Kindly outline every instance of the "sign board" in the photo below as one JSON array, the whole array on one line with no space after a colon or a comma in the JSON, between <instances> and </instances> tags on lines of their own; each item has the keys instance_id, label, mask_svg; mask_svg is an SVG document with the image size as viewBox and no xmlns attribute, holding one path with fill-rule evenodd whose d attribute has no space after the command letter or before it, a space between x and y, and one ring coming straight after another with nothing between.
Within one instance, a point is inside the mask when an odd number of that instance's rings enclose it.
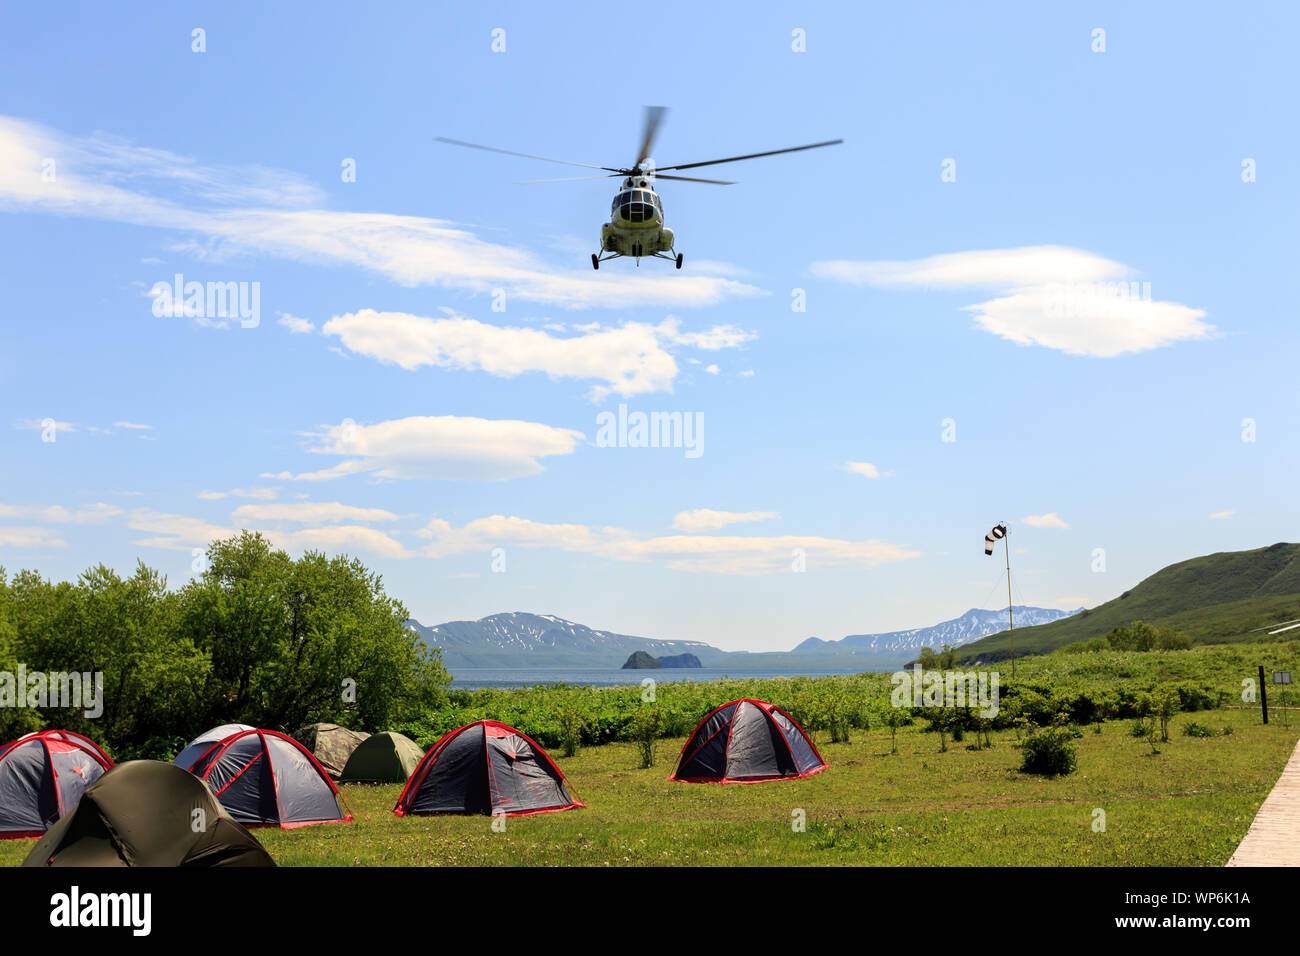
<instances>
[{"instance_id":1,"label":"sign board","mask_svg":"<svg viewBox=\"0 0 1300 956\"><path fill-rule=\"evenodd\" d=\"M1279 671L1277 672L1273 672L1273 684L1291 684L1291 672L1287 671Z\"/></svg>"}]
</instances>

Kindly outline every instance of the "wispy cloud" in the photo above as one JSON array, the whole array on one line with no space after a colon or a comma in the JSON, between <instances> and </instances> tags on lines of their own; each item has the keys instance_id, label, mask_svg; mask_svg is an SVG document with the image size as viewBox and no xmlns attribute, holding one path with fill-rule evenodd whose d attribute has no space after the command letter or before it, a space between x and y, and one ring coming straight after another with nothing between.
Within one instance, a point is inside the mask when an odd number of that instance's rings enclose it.
<instances>
[{"instance_id":1,"label":"wispy cloud","mask_svg":"<svg viewBox=\"0 0 1300 956\"><path fill-rule=\"evenodd\" d=\"M1202 321L1206 312L1174 302L1149 298L1150 286L1136 283L1136 270L1086 251L1060 246L1029 247L961 252L905 261L826 261L812 264L813 274L857 285L885 288L930 288L944 290L989 289L1002 293L995 298L965 307L980 328L1021 345L1037 345L1080 356L1109 357L1149 350L1181 341L1209 339L1217 334L1213 326Z\"/></svg>"},{"instance_id":2,"label":"wispy cloud","mask_svg":"<svg viewBox=\"0 0 1300 956\"><path fill-rule=\"evenodd\" d=\"M419 534L430 542L422 551L426 556L436 558L465 553L484 552L499 546L547 548L588 554L610 560L635 562L661 560L671 569L691 572L743 575L789 572L796 555L801 555L809 567L849 566L867 568L917 557L921 553L902 546L877 540L855 541L803 535L751 536L691 534L647 537L614 527L594 527L577 524L548 524L512 516L497 515L473 520L458 528L441 519L433 519Z\"/></svg>"},{"instance_id":3,"label":"wispy cloud","mask_svg":"<svg viewBox=\"0 0 1300 956\"><path fill-rule=\"evenodd\" d=\"M310 436L316 443L307 449L310 453L343 458L341 462L324 469L296 474L287 471L261 476L281 480L327 480L365 473L379 478L473 480L504 480L534 474L543 470L542 458L573 453L583 436L582 432L519 420L496 420L449 416L418 416L366 425L346 424L323 426Z\"/></svg>"},{"instance_id":4,"label":"wispy cloud","mask_svg":"<svg viewBox=\"0 0 1300 956\"><path fill-rule=\"evenodd\" d=\"M213 540L229 538L243 529L261 531L275 547L294 553L309 550L332 552L360 552L384 558L404 559L416 556L391 535L380 530L358 525L341 525L290 530L260 527L255 524L217 525L200 518L138 508L130 513L127 520L128 527L146 533L146 537L134 541L138 546L183 551L206 548Z\"/></svg>"},{"instance_id":5,"label":"wispy cloud","mask_svg":"<svg viewBox=\"0 0 1300 956\"><path fill-rule=\"evenodd\" d=\"M123 514L123 509L117 506L101 502L85 507L73 509L60 505L21 506L5 504L0 504L0 518L14 518L31 519L60 524L100 524L113 517Z\"/></svg>"},{"instance_id":6,"label":"wispy cloud","mask_svg":"<svg viewBox=\"0 0 1300 956\"><path fill-rule=\"evenodd\" d=\"M239 523L282 521L310 524L332 524L348 521L361 523L388 522L396 521L399 516L387 510L346 505L338 502L301 502L260 505L243 505L232 511L232 518Z\"/></svg>"},{"instance_id":7,"label":"wispy cloud","mask_svg":"<svg viewBox=\"0 0 1300 956\"><path fill-rule=\"evenodd\" d=\"M671 317L658 325L630 322L618 327L586 326L569 336L538 328L496 326L449 312L439 319L403 313L364 310L331 318L321 329L326 336L336 336L349 351L410 370L431 366L484 371L504 378L537 371L552 377L600 381L590 392L597 400L612 392L624 396L670 390L679 369L668 345L714 350L738 346L754 336L727 324L698 332L683 333L677 320Z\"/></svg>"},{"instance_id":8,"label":"wispy cloud","mask_svg":"<svg viewBox=\"0 0 1300 956\"><path fill-rule=\"evenodd\" d=\"M1023 523L1032 527L1041 528L1047 528L1068 529L1069 525L1058 516L1057 513L1047 513L1042 515L1030 515L1021 519Z\"/></svg>"},{"instance_id":9,"label":"wispy cloud","mask_svg":"<svg viewBox=\"0 0 1300 956\"><path fill-rule=\"evenodd\" d=\"M1208 516L1210 519L1221 520L1228 519L1234 517L1236 513L1235 510L1226 510L1213 513Z\"/></svg>"},{"instance_id":10,"label":"wispy cloud","mask_svg":"<svg viewBox=\"0 0 1300 956\"><path fill-rule=\"evenodd\" d=\"M253 252L310 263L345 264L376 273L405 286L434 285L485 293L500 288L513 297L573 309L622 306L628 301L670 307L705 307L732 298L764 295L758 288L724 276L583 271L578 267L558 269L528 252L483 240L467 229L437 218L323 210L324 192L294 173L252 165L234 167L204 164L195 159L102 136L77 138L13 117L0 117L0 208L102 219L177 231L191 237L176 248L215 262ZM56 177L41 176L44 160L55 159ZM177 199L163 197L174 190Z\"/></svg>"},{"instance_id":11,"label":"wispy cloud","mask_svg":"<svg viewBox=\"0 0 1300 956\"><path fill-rule=\"evenodd\" d=\"M261 500L274 500L278 494L278 489L273 487L266 488L234 489L226 491L205 490L199 492L197 497L202 500L219 500L228 497L234 497Z\"/></svg>"},{"instance_id":12,"label":"wispy cloud","mask_svg":"<svg viewBox=\"0 0 1300 956\"><path fill-rule=\"evenodd\" d=\"M314 331L315 327L313 323L309 320L286 313L278 317L277 324L287 328L292 334L308 334Z\"/></svg>"},{"instance_id":13,"label":"wispy cloud","mask_svg":"<svg viewBox=\"0 0 1300 956\"><path fill-rule=\"evenodd\" d=\"M873 464L868 462L846 461L843 467L850 472L871 479L877 479L881 477L878 468Z\"/></svg>"},{"instance_id":14,"label":"wispy cloud","mask_svg":"<svg viewBox=\"0 0 1300 956\"><path fill-rule=\"evenodd\" d=\"M50 547L67 547L66 542L50 529L35 527L0 527L0 547L27 550L32 550Z\"/></svg>"},{"instance_id":15,"label":"wispy cloud","mask_svg":"<svg viewBox=\"0 0 1300 956\"><path fill-rule=\"evenodd\" d=\"M689 533L716 530L730 524L758 522L780 518L779 512L770 511L731 512L707 509L696 509L679 512L673 519L672 528Z\"/></svg>"}]
</instances>

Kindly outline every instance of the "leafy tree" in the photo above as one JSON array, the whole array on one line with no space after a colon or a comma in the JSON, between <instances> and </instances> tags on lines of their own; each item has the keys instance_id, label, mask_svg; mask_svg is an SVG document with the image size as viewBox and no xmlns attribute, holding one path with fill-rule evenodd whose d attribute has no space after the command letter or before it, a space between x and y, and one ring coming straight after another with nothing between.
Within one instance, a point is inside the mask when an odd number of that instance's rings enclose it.
<instances>
[{"instance_id":1,"label":"leafy tree","mask_svg":"<svg viewBox=\"0 0 1300 956\"><path fill-rule=\"evenodd\" d=\"M374 731L443 702L450 679L437 648L427 648L405 624L406 608L383 592L382 579L356 559L309 551L295 562L260 535L246 531L234 538L215 542L208 548L208 569L183 590L183 631L212 656L211 678L205 695L208 723L237 719L260 726L291 728L322 720Z\"/></svg>"}]
</instances>

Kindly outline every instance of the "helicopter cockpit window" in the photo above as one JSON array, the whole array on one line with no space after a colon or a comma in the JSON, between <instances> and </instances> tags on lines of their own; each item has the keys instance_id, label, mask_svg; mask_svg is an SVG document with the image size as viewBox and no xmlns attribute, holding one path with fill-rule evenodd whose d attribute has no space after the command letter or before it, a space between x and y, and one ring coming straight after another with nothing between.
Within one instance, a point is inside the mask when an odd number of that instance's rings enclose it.
<instances>
[{"instance_id":1,"label":"helicopter cockpit window","mask_svg":"<svg viewBox=\"0 0 1300 956\"><path fill-rule=\"evenodd\" d=\"M630 190L619 194L616 198L614 205L620 218L625 221L635 223L655 221L658 215L659 205L659 198L653 191L645 190Z\"/></svg>"}]
</instances>

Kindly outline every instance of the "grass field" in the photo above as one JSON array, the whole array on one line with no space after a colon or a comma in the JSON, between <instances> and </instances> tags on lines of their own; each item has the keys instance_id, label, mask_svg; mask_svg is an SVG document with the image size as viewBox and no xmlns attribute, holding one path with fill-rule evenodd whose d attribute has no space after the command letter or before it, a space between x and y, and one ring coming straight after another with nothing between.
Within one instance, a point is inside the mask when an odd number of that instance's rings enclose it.
<instances>
[{"instance_id":1,"label":"grass field","mask_svg":"<svg viewBox=\"0 0 1300 956\"><path fill-rule=\"evenodd\" d=\"M1130 721L1110 721L1077 739L1079 771L1067 777L1048 780L1019 773L1014 731L994 732L992 749L969 751L959 742L940 754L938 736L908 726L898 731L898 755L889 755L889 731L859 731L850 744L818 743L831 769L802 780L751 785L692 785L667 782L683 741L661 741L655 768L639 771L635 745L620 743L582 749L574 758L556 759L587 809L506 820L505 832L493 832L489 817L397 818L390 813L401 787L347 786L343 791L357 822L284 831L259 828L256 834L280 865L389 866L510 865L1190 865L1220 866L1229 859L1300 737L1300 715L1292 715L1291 728L1261 725L1256 710L1229 709L1177 715L1159 755L1128 733ZM1234 734L1204 739L1184 737L1180 727L1191 719L1216 729L1231 725ZM0 842L0 864L15 865L26 855L31 841ZM792 830L795 809L806 812L806 832ZM1105 810L1105 832L1093 832L1095 808Z\"/></svg>"}]
</instances>

